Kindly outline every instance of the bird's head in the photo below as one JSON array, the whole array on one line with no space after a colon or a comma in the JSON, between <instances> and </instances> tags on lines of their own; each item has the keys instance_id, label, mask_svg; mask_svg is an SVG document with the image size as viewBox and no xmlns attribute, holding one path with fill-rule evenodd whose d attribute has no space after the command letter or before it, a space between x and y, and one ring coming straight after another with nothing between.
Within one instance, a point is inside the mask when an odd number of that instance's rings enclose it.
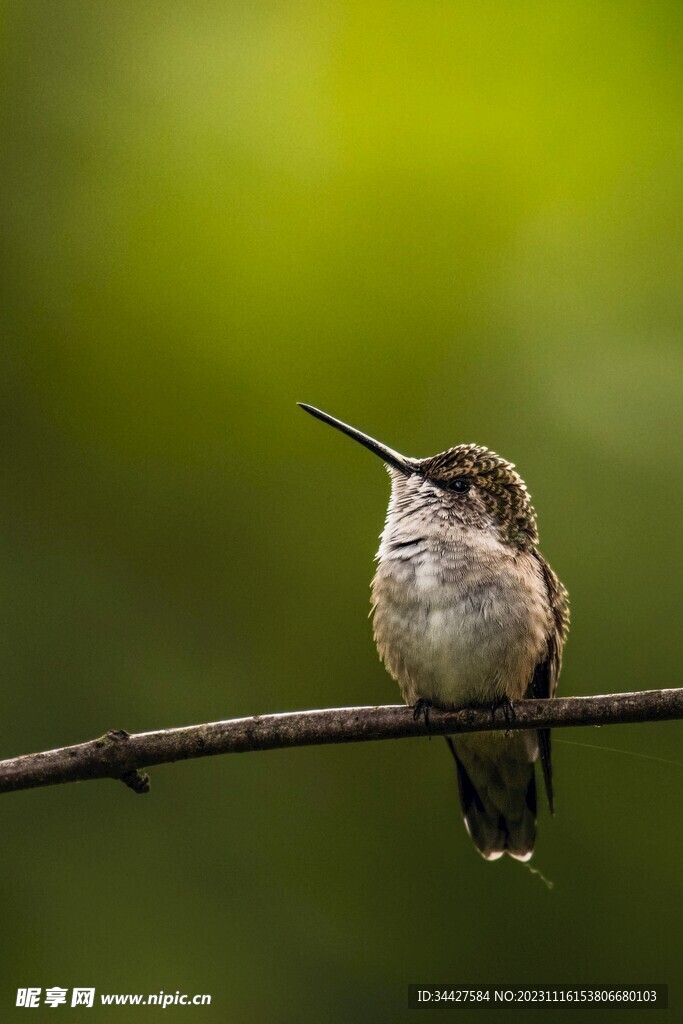
<instances>
[{"instance_id":1,"label":"bird's head","mask_svg":"<svg viewBox=\"0 0 683 1024\"><path fill-rule=\"evenodd\" d=\"M311 406L299 403L305 411L349 436L380 457L388 467L399 497L407 504L420 499L435 500L444 512L468 526L483 528L495 523L503 540L516 547L528 550L538 543L536 517L526 486L513 465L485 447L472 444L461 444L429 458L417 459L404 456L358 430Z\"/></svg>"}]
</instances>

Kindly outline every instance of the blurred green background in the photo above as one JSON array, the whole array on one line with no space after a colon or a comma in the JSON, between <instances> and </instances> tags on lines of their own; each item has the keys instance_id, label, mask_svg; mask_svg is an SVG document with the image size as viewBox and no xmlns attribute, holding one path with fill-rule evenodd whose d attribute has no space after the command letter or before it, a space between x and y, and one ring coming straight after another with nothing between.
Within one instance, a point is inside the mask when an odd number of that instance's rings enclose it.
<instances>
[{"instance_id":1,"label":"blurred green background","mask_svg":"<svg viewBox=\"0 0 683 1024\"><path fill-rule=\"evenodd\" d=\"M133 731L290 709L398 701L398 690L377 661L368 620L370 578L389 485L379 461L297 410L295 400L312 402L416 457L468 440L487 444L518 464L539 511L542 549L571 592L573 621L560 692L582 694L676 685L681 481L681 6L673 2L308 2L200 3L4 0L3 13L1 461L2 757L83 741L116 726ZM680 723L564 731L556 745L557 815L542 814L535 864L556 883L552 893L518 863L484 864L465 836L446 745L422 740L259 753L156 768L147 798L108 781L9 795L2 799L2 1020L24 1019L14 1005L17 986L95 986L99 992L211 992L213 1006L174 1014L204 1021L407 1021L407 982L667 983L680 1013L681 783ZM94 1009L88 1019L128 1018L129 1011Z\"/></svg>"}]
</instances>

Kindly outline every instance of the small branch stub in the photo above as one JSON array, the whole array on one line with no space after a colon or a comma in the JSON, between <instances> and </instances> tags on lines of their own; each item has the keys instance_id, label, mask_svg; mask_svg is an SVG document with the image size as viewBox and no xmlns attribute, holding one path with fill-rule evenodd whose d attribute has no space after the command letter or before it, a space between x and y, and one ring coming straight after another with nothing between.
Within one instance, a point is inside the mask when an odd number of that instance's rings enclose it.
<instances>
[{"instance_id":1,"label":"small branch stub","mask_svg":"<svg viewBox=\"0 0 683 1024\"><path fill-rule=\"evenodd\" d=\"M137 769L134 769L121 776L121 781L128 787L138 794L145 794L149 792L150 788L150 780L148 774Z\"/></svg>"},{"instance_id":2,"label":"small branch stub","mask_svg":"<svg viewBox=\"0 0 683 1024\"><path fill-rule=\"evenodd\" d=\"M141 769L154 765L221 754L314 745L472 732L651 722L683 718L683 688L586 697L574 697L518 701L512 706L514 714L506 718L502 711L493 716L489 708L474 707L457 710L430 709L428 728L422 715L416 718L411 707L391 706L327 709L258 716L136 734L114 729L96 740L62 748L18 757L0 762L0 793L99 778L120 779L137 794L149 791L149 778Z\"/></svg>"}]
</instances>

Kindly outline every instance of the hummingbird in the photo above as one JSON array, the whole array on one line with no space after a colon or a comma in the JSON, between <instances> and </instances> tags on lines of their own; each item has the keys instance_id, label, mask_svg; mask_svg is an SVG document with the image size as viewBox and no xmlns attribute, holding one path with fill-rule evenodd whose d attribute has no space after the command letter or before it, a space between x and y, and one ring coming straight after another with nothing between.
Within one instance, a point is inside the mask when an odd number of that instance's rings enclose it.
<instances>
[{"instance_id":1,"label":"hummingbird","mask_svg":"<svg viewBox=\"0 0 683 1024\"><path fill-rule=\"evenodd\" d=\"M464 443L422 460L404 456L364 433L312 406L298 402L305 411L363 445L382 459L390 476L391 494L371 587L374 638L380 658L417 717L423 714L428 727L429 708L502 707L507 722L514 713L512 702L525 698L549 698L555 695L569 621L568 592L538 550L537 518L525 484L513 465L486 447ZM539 758L549 806L553 813L550 729L461 734L445 737L455 761L459 795L465 826L476 848L486 860L494 861L506 854L522 862L531 859L535 842L537 809L535 763Z\"/></svg>"}]
</instances>

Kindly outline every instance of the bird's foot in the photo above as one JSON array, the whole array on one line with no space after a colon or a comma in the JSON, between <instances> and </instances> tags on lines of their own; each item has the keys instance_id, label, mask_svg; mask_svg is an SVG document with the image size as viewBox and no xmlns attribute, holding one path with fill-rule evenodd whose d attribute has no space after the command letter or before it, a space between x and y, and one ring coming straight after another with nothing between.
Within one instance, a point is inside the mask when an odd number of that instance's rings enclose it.
<instances>
[{"instance_id":1,"label":"bird's foot","mask_svg":"<svg viewBox=\"0 0 683 1024\"><path fill-rule=\"evenodd\" d=\"M490 707L492 721L495 721L496 711L500 708L502 708L504 718L507 725L516 719L516 713L513 704L508 696L504 695L502 698L492 701ZM508 727L505 732L506 737L511 731Z\"/></svg>"},{"instance_id":2,"label":"bird's foot","mask_svg":"<svg viewBox=\"0 0 683 1024\"><path fill-rule=\"evenodd\" d=\"M418 720L422 716L424 719L425 728L429 732L430 728L429 713L433 705L432 701L424 698L419 698L413 708L413 716L414 720Z\"/></svg>"}]
</instances>

